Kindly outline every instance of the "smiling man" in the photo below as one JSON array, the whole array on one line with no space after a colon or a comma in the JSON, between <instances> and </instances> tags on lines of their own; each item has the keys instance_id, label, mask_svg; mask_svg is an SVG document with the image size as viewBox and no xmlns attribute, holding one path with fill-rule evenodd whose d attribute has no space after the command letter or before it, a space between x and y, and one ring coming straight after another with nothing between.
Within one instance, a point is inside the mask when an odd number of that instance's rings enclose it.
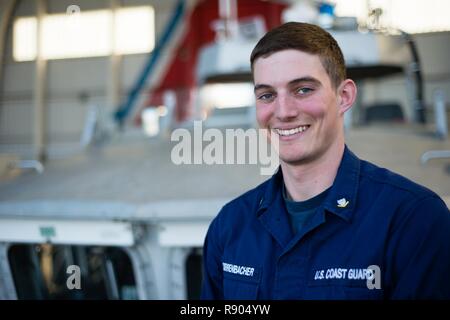
<instances>
[{"instance_id":1,"label":"smiling man","mask_svg":"<svg viewBox=\"0 0 450 320\"><path fill-rule=\"evenodd\" d=\"M450 214L445 204L435 193L399 175L360 159L345 146L343 122L344 114L352 105L357 93L355 83L346 77L344 58L338 45L329 33L314 25L290 22L270 31L258 42L251 55L257 118L260 127L270 130L279 143L280 168L272 178L224 206L209 227L204 246L204 271L202 297L208 299L450 299Z\"/></svg>"}]
</instances>

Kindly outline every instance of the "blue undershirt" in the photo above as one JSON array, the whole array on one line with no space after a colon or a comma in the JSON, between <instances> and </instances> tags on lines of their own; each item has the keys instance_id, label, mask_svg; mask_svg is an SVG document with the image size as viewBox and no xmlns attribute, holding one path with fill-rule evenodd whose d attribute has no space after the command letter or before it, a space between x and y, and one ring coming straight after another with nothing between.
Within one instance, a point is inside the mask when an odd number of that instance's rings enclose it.
<instances>
[{"instance_id":1,"label":"blue undershirt","mask_svg":"<svg viewBox=\"0 0 450 320\"><path fill-rule=\"evenodd\" d=\"M305 201L293 201L291 197L287 193L287 191L283 183L283 196L286 207L294 234L298 233L303 227L308 220L316 211L321 205L325 199L331 187L327 189L321 193Z\"/></svg>"}]
</instances>

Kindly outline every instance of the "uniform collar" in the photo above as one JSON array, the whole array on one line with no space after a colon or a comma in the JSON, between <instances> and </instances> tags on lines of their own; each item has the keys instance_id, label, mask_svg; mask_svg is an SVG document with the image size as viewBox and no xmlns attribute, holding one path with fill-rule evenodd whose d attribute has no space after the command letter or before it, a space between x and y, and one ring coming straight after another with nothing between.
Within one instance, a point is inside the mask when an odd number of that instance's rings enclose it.
<instances>
[{"instance_id":1,"label":"uniform collar","mask_svg":"<svg viewBox=\"0 0 450 320\"><path fill-rule=\"evenodd\" d=\"M356 205L357 194L359 188L360 162L359 158L349 150L347 146L345 147L343 155L336 177L324 204L324 209L337 215L347 221L350 221L354 209Z\"/></svg>"},{"instance_id":2,"label":"uniform collar","mask_svg":"<svg viewBox=\"0 0 450 320\"><path fill-rule=\"evenodd\" d=\"M259 202L258 213L262 213L263 209L267 209L274 201L278 194L282 190L283 180L282 172L281 167L278 167L277 172L269 179L267 183L267 188L266 186L265 191L261 198Z\"/></svg>"},{"instance_id":3,"label":"uniform collar","mask_svg":"<svg viewBox=\"0 0 450 320\"><path fill-rule=\"evenodd\" d=\"M359 185L360 165L360 159L350 151L346 145L345 147L343 156L334 182L324 202L324 209L338 216L349 222L356 204L357 194ZM279 167L277 171L268 182L266 189L259 203L258 214L262 213L263 209L267 209L276 198L282 189L283 179L281 167Z\"/></svg>"}]
</instances>

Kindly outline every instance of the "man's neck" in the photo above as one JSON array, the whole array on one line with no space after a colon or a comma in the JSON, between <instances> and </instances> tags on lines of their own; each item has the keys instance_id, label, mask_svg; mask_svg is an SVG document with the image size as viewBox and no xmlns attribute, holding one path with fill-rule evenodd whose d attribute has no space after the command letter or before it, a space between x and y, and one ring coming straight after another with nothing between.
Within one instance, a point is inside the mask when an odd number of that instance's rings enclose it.
<instances>
[{"instance_id":1,"label":"man's neck","mask_svg":"<svg viewBox=\"0 0 450 320\"><path fill-rule=\"evenodd\" d=\"M329 188L333 183L342 158L345 146L343 142L332 147L324 154L321 157L310 163L300 164L289 164L281 161L281 166L286 190L291 198L295 201L305 201L319 194Z\"/></svg>"}]
</instances>

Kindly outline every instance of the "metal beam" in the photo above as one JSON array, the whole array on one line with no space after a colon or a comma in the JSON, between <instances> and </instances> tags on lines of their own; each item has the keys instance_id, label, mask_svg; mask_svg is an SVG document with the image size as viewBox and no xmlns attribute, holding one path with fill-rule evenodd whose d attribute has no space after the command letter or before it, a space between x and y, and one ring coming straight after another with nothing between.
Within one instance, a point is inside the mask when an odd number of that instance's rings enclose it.
<instances>
[{"instance_id":1,"label":"metal beam","mask_svg":"<svg viewBox=\"0 0 450 320\"><path fill-rule=\"evenodd\" d=\"M35 66L35 71L34 100L34 148L35 158L43 163L46 159L46 99L45 95L47 76L47 61L43 58L41 45L42 31L42 23L46 10L46 0L37 0L37 10L36 14L37 18L37 32L36 36L37 50L37 54Z\"/></svg>"},{"instance_id":2,"label":"metal beam","mask_svg":"<svg viewBox=\"0 0 450 320\"><path fill-rule=\"evenodd\" d=\"M0 84L3 83L3 70L5 51L6 45L5 43L7 38L7 34L11 20L14 14L15 8L18 3L18 0L12 0L0 3L0 13L1 11L0 22ZM1 93L0 95L0 106L1 104ZM4 88L0 88L1 91Z\"/></svg>"},{"instance_id":3,"label":"metal beam","mask_svg":"<svg viewBox=\"0 0 450 320\"><path fill-rule=\"evenodd\" d=\"M143 88L146 82L147 78L151 75L160 59L170 39L173 35L177 27L182 20L185 14L187 3L183 0L178 0L172 15L168 22L164 31L161 37L157 43L153 51L149 56L147 63L134 84L129 94L125 103L117 108L114 117L119 126L123 126L126 118L130 113L135 105L140 92Z\"/></svg>"},{"instance_id":4,"label":"metal beam","mask_svg":"<svg viewBox=\"0 0 450 320\"><path fill-rule=\"evenodd\" d=\"M112 109L119 105L120 101L120 68L122 60L122 56L116 53L113 49L109 59L109 75L107 81L107 89L106 87L107 95L107 106ZM111 33L111 43L115 44L114 43L116 37L115 30L116 30L115 26L116 20L112 18ZM118 9L120 5L118 0L111 0L110 7L113 13Z\"/></svg>"}]
</instances>

